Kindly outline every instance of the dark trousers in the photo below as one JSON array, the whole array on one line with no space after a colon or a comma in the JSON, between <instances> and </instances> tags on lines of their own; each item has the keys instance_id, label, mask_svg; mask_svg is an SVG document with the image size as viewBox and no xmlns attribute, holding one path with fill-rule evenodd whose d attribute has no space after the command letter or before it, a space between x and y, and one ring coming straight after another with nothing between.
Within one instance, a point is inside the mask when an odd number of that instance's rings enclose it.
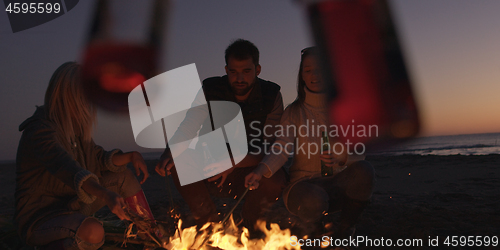
<instances>
[{"instance_id":1,"label":"dark trousers","mask_svg":"<svg viewBox=\"0 0 500 250\"><path fill-rule=\"evenodd\" d=\"M330 177L320 177L299 182L292 186L288 194L287 207L290 212L298 216L305 221L317 221L322 217L325 212L332 212L338 210L345 212L349 210L354 211L355 209L351 206L349 201L354 201L364 204L370 199L374 188L375 178L375 173L371 164L366 161L359 161L354 163L338 174ZM353 222L361 214L362 210L350 217L354 217Z\"/></svg>"},{"instance_id":2,"label":"dark trousers","mask_svg":"<svg viewBox=\"0 0 500 250\"><path fill-rule=\"evenodd\" d=\"M83 222L88 219L97 220L89 215L95 213L101 208L106 205L105 201L97 198L92 204L86 204L75 199L73 203L68 205L71 209L66 210L62 209L58 206L54 208L54 213L50 214L43 218L33 226L30 232L28 232L27 243L33 246L43 246L55 241L62 240L60 243L66 249L99 249L104 243L104 239L99 243L89 243L84 241L77 236L78 229ZM142 189L135 176L128 168L127 170L117 173L107 171L102 174L102 178L99 179L101 185L107 189L117 193L124 198L128 198Z\"/></svg>"},{"instance_id":3,"label":"dark trousers","mask_svg":"<svg viewBox=\"0 0 500 250\"><path fill-rule=\"evenodd\" d=\"M217 214L216 206L210 196L221 197L230 197L236 199L243 194L246 189L244 185L244 181L246 176L256 168L255 167L237 168L230 174L229 174L222 187L217 187L221 179L214 182L209 182L205 180L182 186L181 187L177 173L174 166L172 173L174 182L178 190L188 205L198 225L202 225L209 221L214 221L218 222L220 219ZM283 190L286 185L286 176L284 170L280 169L270 178L263 177L261 181L258 189L249 191L246 195L242 211L242 215L246 227L252 229L264 210L272 205L281 195Z\"/></svg>"}]
</instances>

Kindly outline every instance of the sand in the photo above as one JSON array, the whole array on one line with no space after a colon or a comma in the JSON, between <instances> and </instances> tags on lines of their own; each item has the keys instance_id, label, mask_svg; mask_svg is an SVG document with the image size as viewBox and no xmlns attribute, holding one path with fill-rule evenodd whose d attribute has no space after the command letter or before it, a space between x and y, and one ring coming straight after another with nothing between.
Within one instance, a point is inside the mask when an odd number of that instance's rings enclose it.
<instances>
[{"instance_id":1,"label":"sand","mask_svg":"<svg viewBox=\"0 0 500 250\"><path fill-rule=\"evenodd\" d=\"M498 212L500 208L500 155L474 156L455 156L410 156L372 157L366 159L373 163L377 172L377 182L371 206L367 209L358 226L358 234L378 238L407 239L422 238L426 244L429 237L434 238L438 236L441 242L448 236L500 236L500 216Z\"/></svg>"},{"instance_id":2,"label":"sand","mask_svg":"<svg viewBox=\"0 0 500 250\"><path fill-rule=\"evenodd\" d=\"M403 156L370 156L366 158L375 166L377 180L372 202L360 219L357 227L356 236L368 237L373 240L384 238L385 242L389 239L395 244L397 239L422 239L422 247L404 247L404 249L429 249L429 239L439 238L439 248L443 248L446 237L457 236L500 236L500 172L500 155L468 156L457 155L447 156L429 156L405 155ZM12 232L11 218L14 212L15 164L2 164L0 168L0 233ZM154 173L155 161L147 161L151 176L143 186L153 211L157 218L165 220L170 200L168 196L166 179ZM298 235L304 234L310 226L296 218L287 214L282 202L278 202L268 214L268 220L279 224L283 227L291 228L292 232ZM188 210L182 199L173 186L171 186L174 202L188 223L191 219ZM227 212L234 200L226 199L216 201L221 213ZM339 213L325 216L323 224L336 223ZM357 249L369 249L365 245L361 244ZM451 249L463 249L468 248L457 246ZM4 243L0 242L0 250ZM482 249L496 249L491 247Z\"/></svg>"}]
</instances>

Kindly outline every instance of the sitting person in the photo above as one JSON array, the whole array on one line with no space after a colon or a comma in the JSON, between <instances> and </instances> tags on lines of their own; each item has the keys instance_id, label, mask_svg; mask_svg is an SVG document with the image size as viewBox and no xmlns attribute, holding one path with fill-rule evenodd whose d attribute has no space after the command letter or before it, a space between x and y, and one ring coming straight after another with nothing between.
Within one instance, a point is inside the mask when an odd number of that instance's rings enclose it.
<instances>
[{"instance_id":1,"label":"sitting person","mask_svg":"<svg viewBox=\"0 0 500 250\"><path fill-rule=\"evenodd\" d=\"M308 222L318 222L325 212L341 209L341 221L336 235L343 238L353 235L357 220L369 202L372 194L374 183L374 170L370 163L364 160L358 161L359 156L349 155L345 147L333 148L321 153L309 152L305 149L322 149L322 133L317 131L321 128L332 138L330 131L325 131L329 128L328 117L326 85L321 79L316 57L318 50L314 47L302 50L298 81L298 98L286 108L281 120L281 127L284 133L278 133L270 154L265 157L253 172L246 176L245 185L258 188L262 176L269 178L282 167L289 157L288 152L294 152L292 165L289 170L290 176L290 183L283 193L284 202L289 212ZM333 175L326 177L321 175L321 164L322 160L326 167L333 168ZM307 134L302 128L308 123ZM343 145L338 142L333 145L339 146ZM296 128L295 133L289 127ZM316 147L309 146L314 143Z\"/></svg>"},{"instance_id":2,"label":"sitting person","mask_svg":"<svg viewBox=\"0 0 500 250\"><path fill-rule=\"evenodd\" d=\"M211 77L203 81L203 90L200 94L204 94L207 101L225 100L235 102L240 106L244 122L248 146L248 153L239 163L223 172L207 179L182 186L179 177L179 169L176 168L170 148L165 150L155 170L163 176L172 174L175 185L188 205L199 227L208 222L216 222L220 220L215 204L211 197L238 197L245 192L244 179L257 165L263 158L265 145L274 142L274 137L267 138L261 133L256 133L250 128L257 128L260 132L264 126L274 127L278 124L283 112L283 103L279 85L275 83L258 78L261 70L258 48L250 41L239 39L230 44L225 51L226 75L219 77ZM248 192L241 213L245 227L249 229L253 237L258 235L255 225L266 209L276 202L286 184L286 176L284 171L276 169L275 174L270 178L262 181L260 190ZM213 130L208 110L202 106L193 105L186 115L181 125L174 135L172 141L185 141L189 138L193 138L199 133L201 135ZM192 153L187 147L180 155L194 162L200 160L201 156ZM200 139L197 144L197 148L201 148L204 142Z\"/></svg>"},{"instance_id":3,"label":"sitting person","mask_svg":"<svg viewBox=\"0 0 500 250\"><path fill-rule=\"evenodd\" d=\"M92 130L95 120L95 110L84 94L80 81L80 66L75 63L69 62L61 65L52 75L45 96L44 106L38 107L33 115L22 123L19 128L23 133L18 147L16 163L16 210L15 219L20 236L29 245L41 247L37 249L98 249L104 242L104 230L101 222L90 216L105 205L122 220L129 219L124 209L129 206L131 211L154 220L146 201L140 184L134 175L126 166L131 161L138 176L143 173L141 184L149 177L146 165L141 155L137 152L124 153L118 149L106 151L92 141Z\"/></svg>"}]
</instances>

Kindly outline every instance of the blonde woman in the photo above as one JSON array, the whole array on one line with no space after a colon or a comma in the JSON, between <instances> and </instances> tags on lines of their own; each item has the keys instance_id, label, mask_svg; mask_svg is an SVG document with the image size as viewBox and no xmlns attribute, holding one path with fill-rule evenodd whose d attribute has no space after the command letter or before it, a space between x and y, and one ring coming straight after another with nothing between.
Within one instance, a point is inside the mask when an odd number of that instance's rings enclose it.
<instances>
[{"instance_id":1,"label":"blonde woman","mask_svg":"<svg viewBox=\"0 0 500 250\"><path fill-rule=\"evenodd\" d=\"M290 183L283 193L284 202L289 212L308 222L318 222L326 212L340 208L342 212L340 225L336 233L338 237L344 238L353 234L357 220L367 205L372 194L375 174L372 165L363 159L364 157L349 155L345 147L336 142L334 138L330 138L330 144L340 147L329 151L319 152L322 145L322 136L320 130L330 135L328 117L326 84L319 75L319 66L317 62L318 49L313 47L302 50L298 78L298 98L286 108L280 122L281 128L288 128L278 134L275 142L272 147L256 169L246 177L246 186L257 188L262 177L270 177L285 164L289 156L287 152L294 152L292 165L289 170L290 176ZM328 177L321 176L321 160L327 167L332 168L333 175Z\"/></svg>"},{"instance_id":2,"label":"blonde woman","mask_svg":"<svg viewBox=\"0 0 500 250\"><path fill-rule=\"evenodd\" d=\"M15 219L18 226L18 232L28 245L38 246L42 249L98 249L104 243L104 230L101 222L90 216L105 205L122 220L128 219L124 209L127 205L139 213L138 205L144 207L148 212L148 216L153 219L147 203L137 202L145 199L140 185L134 174L125 166L131 161L138 176L143 172L142 184L149 176L144 160L138 152L123 153L119 150L106 151L92 141L92 130L96 115L95 110L85 97L79 79L80 66L71 61L60 66L52 75L45 96L44 105L37 108L34 114L20 125L19 130L23 132L17 152L16 207Z\"/></svg>"}]
</instances>

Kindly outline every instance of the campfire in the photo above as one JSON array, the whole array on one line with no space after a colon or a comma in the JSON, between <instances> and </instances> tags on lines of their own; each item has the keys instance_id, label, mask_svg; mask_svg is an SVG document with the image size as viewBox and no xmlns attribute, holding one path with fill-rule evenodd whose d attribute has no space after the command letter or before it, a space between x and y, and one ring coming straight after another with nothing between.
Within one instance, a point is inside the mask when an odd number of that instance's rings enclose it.
<instances>
[{"instance_id":1,"label":"campfire","mask_svg":"<svg viewBox=\"0 0 500 250\"><path fill-rule=\"evenodd\" d=\"M234 221L231 215L225 223L207 223L202 227L198 229L197 226L182 228L182 221L179 215L172 210L171 217L177 222L175 233L169 233L163 228L164 223L156 223L150 220L146 216L141 216L128 209L126 211L132 221L128 228L122 236L115 234L107 234L107 240L111 240L120 242L124 245L129 244L137 244L152 247L160 247L170 250L191 250L228 249L245 250L276 249L274 250L283 249L289 250L301 248L298 246L293 246L291 239L292 235L289 229L282 230L278 224L271 223L268 230L266 221L257 221L257 227L266 235L257 239L249 239L249 232L247 228L238 226ZM138 233L134 233L133 227L135 227Z\"/></svg>"},{"instance_id":2,"label":"campfire","mask_svg":"<svg viewBox=\"0 0 500 250\"><path fill-rule=\"evenodd\" d=\"M289 229L281 230L279 226L274 223L270 225L271 229L267 229L265 221L258 221L257 226L266 236L262 239L248 239L249 234L247 228L239 228L231 217L226 226L218 223L207 223L198 231L195 226L183 229L180 229L183 221L179 221L178 229L173 237L172 235L168 241L163 247L170 250L208 249L235 249L239 250L282 249L300 249L300 247L291 245L291 234Z\"/></svg>"}]
</instances>

